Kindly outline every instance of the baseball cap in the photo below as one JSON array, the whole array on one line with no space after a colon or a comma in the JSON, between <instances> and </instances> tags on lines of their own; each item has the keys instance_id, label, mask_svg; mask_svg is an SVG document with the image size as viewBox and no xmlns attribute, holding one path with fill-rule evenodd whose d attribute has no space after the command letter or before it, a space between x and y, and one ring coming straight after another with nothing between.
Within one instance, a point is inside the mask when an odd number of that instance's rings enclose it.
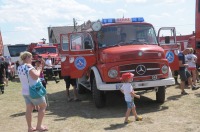
<instances>
[{"instance_id":1,"label":"baseball cap","mask_svg":"<svg viewBox=\"0 0 200 132\"><path fill-rule=\"evenodd\" d=\"M123 73L121 78L119 79L122 80L127 80L134 77L134 74L129 72L125 73Z\"/></svg>"}]
</instances>

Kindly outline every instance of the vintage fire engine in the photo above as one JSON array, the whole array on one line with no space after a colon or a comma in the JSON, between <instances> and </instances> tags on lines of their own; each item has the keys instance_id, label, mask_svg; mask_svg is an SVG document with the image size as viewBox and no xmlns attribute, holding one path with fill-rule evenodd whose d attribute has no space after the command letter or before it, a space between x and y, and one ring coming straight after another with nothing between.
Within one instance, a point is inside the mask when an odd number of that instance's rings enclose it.
<instances>
[{"instance_id":1,"label":"vintage fire engine","mask_svg":"<svg viewBox=\"0 0 200 132\"><path fill-rule=\"evenodd\" d=\"M58 50L58 44L45 44L31 43L28 48L28 51L32 53L33 55L33 66L36 59L37 60L40 56L45 60L47 59L50 54L52 61L52 62L54 66L53 67L54 74L57 76L58 74L60 78L62 78L61 73L61 62ZM46 65L44 68L44 73L46 73Z\"/></svg>"},{"instance_id":2,"label":"vintage fire engine","mask_svg":"<svg viewBox=\"0 0 200 132\"><path fill-rule=\"evenodd\" d=\"M200 66L200 23L199 25L200 21L200 0L196 0L196 4L195 17L195 35L189 38L188 43L188 47L192 47L196 52L197 58L198 58L197 60L197 64L199 68Z\"/></svg>"},{"instance_id":3,"label":"vintage fire engine","mask_svg":"<svg viewBox=\"0 0 200 132\"><path fill-rule=\"evenodd\" d=\"M92 91L94 102L97 108L105 107L106 97L105 95L107 91L119 90L119 89L122 84L120 80L121 75L126 72L130 72L134 74L134 80L132 84L135 90L150 90L155 89L156 93L156 101L162 103L165 101L165 90L166 86L173 85L175 82L171 72L170 66L174 69L178 69L177 45L175 40L175 28L168 28L166 27L159 30L159 32L166 30L172 31L174 35L174 42L169 42L167 36L165 42L158 43L154 28L151 23L144 22L144 18L141 17L137 18L104 19L101 21L91 23L91 28L89 28L85 31L81 32L66 34L61 34L61 68L63 77L67 75L73 78L78 78L78 89L79 93L84 93L86 89Z\"/></svg>"}]
</instances>

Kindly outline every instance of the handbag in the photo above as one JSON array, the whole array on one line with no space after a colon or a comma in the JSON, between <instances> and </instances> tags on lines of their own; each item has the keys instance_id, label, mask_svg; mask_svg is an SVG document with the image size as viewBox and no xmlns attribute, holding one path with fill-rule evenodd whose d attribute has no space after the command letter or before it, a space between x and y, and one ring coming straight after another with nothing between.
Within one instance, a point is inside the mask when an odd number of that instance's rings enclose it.
<instances>
[{"instance_id":1,"label":"handbag","mask_svg":"<svg viewBox=\"0 0 200 132\"><path fill-rule=\"evenodd\" d=\"M30 83L29 86L29 94L31 98L36 99L42 97L46 95L46 90L44 86L42 85L41 81L39 81L34 85L30 86ZM28 84L29 82L28 72L26 72L26 73L28 80Z\"/></svg>"},{"instance_id":2,"label":"handbag","mask_svg":"<svg viewBox=\"0 0 200 132\"><path fill-rule=\"evenodd\" d=\"M29 86L29 93L31 98L36 99L46 95L46 89L45 88L39 80L35 85L31 86Z\"/></svg>"}]
</instances>

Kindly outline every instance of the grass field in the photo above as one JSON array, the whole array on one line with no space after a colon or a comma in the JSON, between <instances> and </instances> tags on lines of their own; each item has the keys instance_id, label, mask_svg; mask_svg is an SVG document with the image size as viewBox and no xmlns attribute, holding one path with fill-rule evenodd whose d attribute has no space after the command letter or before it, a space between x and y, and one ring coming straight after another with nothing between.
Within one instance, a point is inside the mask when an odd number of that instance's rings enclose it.
<instances>
[{"instance_id":1,"label":"grass field","mask_svg":"<svg viewBox=\"0 0 200 132\"><path fill-rule=\"evenodd\" d=\"M47 109L43 123L48 126L50 132L74 132L107 131L120 131L148 132L172 132L170 131L179 132L200 132L200 89L193 92L190 88L185 90L191 94L184 96L180 96L180 89L176 86L171 86L166 89L166 102L163 104L159 104L155 102L155 92L149 91L140 91L137 93L143 96L139 101L137 98L135 102L137 107L137 111L139 115L143 116L143 121L139 122L134 121L133 115L130 118L133 122L127 125L123 124L124 120L124 116L126 109L126 105L123 98L122 94L118 92L109 92L107 95L107 103L105 108L101 109L97 109L94 105L92 101L92 97L91 93L87 93L80 96L81 102L67 102L65 94L65 84L62 79L57 85L54 81L49 81L47 86L49 102L50 105ZM27 132L27 127L25 119L25 105L23 97L21 95L21 85L17 78L13 82L9 82L9 86L5 88L5 93L0 95L0 107L1 105L0 114L0 132ZM33 126L36 126L37 113L33 113Z\"/></svg>"}]
</instances>

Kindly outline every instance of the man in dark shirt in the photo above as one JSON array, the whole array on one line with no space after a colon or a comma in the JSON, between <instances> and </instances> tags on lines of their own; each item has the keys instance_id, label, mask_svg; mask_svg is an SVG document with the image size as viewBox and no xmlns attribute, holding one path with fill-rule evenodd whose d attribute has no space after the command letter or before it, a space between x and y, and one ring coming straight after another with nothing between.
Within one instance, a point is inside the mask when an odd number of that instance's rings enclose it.
<instances>
[{"instance_id":1,"label":"man in dark shirt","mask_svg":"<svg viewBox=\"0 0 200 132\"><path fill-rule=\"evenodd\" d=\"M1 59L0 66L0 89L3 95L4 91L4 86L5 74L6 74L4 62L1 58L0 61Z\"/></svg>"},{"instance_id":2,"label":"man in dark shirt","mask_svg":"<svg viewBox=\"0 0 200 132\"><path fill-rule=\"evenodd\" d=\"M196 86L192 85L192 80L191 75L187 69L188 65L188 64L185 63L185 54L186 56L189 52L190 54L190 48L189 50L188 48L184 50L178 54L179 62L179 71L181 82L180 86L181 90L181 94L183 95L187 95L189 93L185 92L184 87L185 89L185 81L189 80L188 81L189 85L190 85L192 86L192 90L194 90L198 89Z\"/></svg>"}]
</instances>

